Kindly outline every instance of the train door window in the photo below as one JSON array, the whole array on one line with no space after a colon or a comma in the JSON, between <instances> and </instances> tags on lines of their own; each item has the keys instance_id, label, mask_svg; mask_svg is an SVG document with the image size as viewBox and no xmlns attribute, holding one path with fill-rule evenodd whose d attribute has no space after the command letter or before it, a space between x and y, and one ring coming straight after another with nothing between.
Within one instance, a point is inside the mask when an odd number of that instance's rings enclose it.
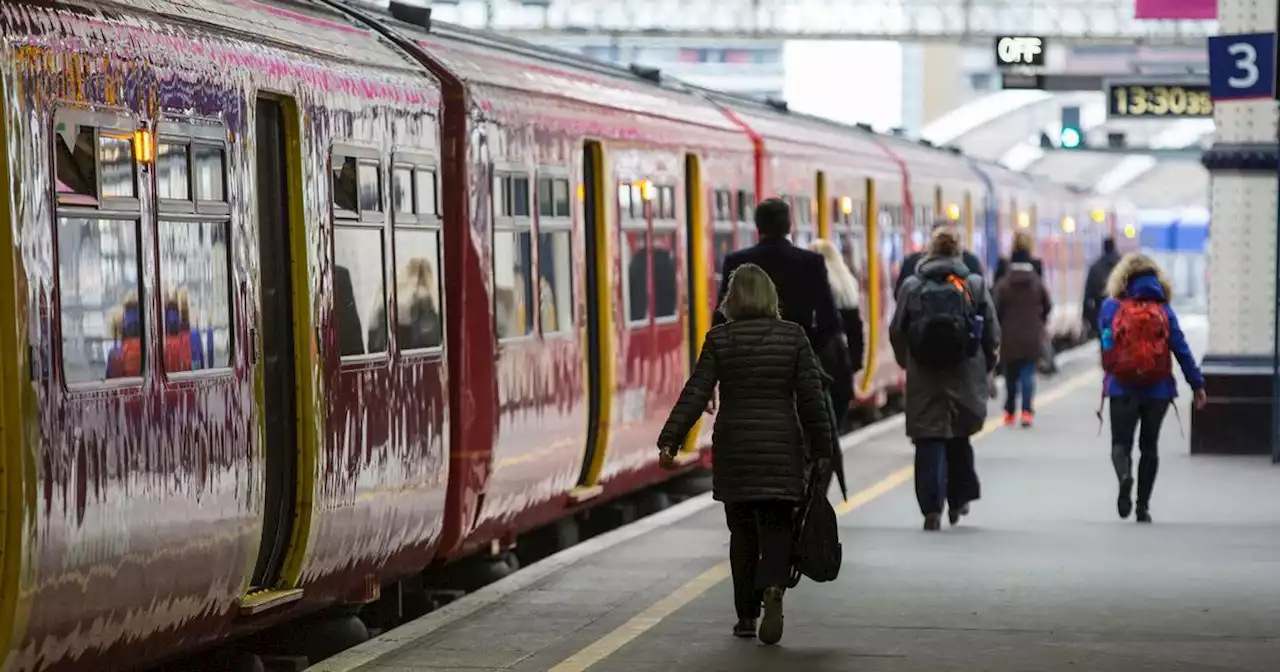
<instances>
[{"instance_id":1,"label":"train door window","mask_svg":"<svg viewBox=\"0 0 1280 672\"><path fill-rule=\"evenodd\" d=\"M533 243L529 182L527 175L513 172L496 172L494 180L495 214L493 248L494 310L497 334L500 340L524 338L534 334L536 301L534 288Z\"/></svg>"},{"instance_id":2,"label":"train door window","mask_svg":"<svg viewBox=\"0 0 1280 672\"><path fill-rule=\"evenodd\" d=\"M393 211L393 250L395 313L394 317L396 349L404 354L433 350L443 345L442 256L441 226L437 210L437 176L434 159L424 155L396 154L393 163L393 202L397 204ZM388 336L384 327L378 338L384 344Z\"/></svg>"},{"instance_id":3,"label":"train door window","mask_svg":"<svg viewBox=\"0 0 1280 672\"><path fill-rule=\"evenodd\" d=\"M333 228L334 318L337 328L340 356L345 359L385 354L388 349L385 334L387 329L385 222L383 184L383 165L375 150L351 147L335 147L331 159Z\"/></svg>"},{"instance_id":4,"label":"train door window","mask_svg":"<svg viewBox=\"0 0 1280 672\"><path fill-rule=\"evenodd\" d=\"M544 335L568 333L574 325L572 282L572 235L569 205L569 182L567 178L552 175L539 177L537 182L539 198L538 239L538 301L541 330ZM545 206L542 201L544 194L546 198Z\"/></svg>"},{"instance_id":5,"label":"train door window","mask_svg":"<svg viewBox=\"0 0 1280 672\"><path fill-rule=\"evenodd\" d=\"M652 311L656 321L670 321L676 319L678 313L679 285L677 234L679 226L675 212L675 187L670 185L661 185L656 188L659 204L653 223L653 230L651 234L650 259L653 281L652 288L653 294Z\"/></svg>"},{"instance_id":6,"label":"train door window","mask_svg":"<svg viewBox=\"0 0 1280 672\"><path fill-rule=\"evenodd\" d=\"M62 110L56 114L53 158L57 195L55 205L62 373L68 385L137 378L143 375L146 306L141 281L141 205L136 196L138 153L153 151L150 134L134 130L133 121L107 114Z\"/></svg>"},{"instance_id":7,"label":"train door window","mask_svg":"<svg viewBox=\"0 0 1280 672\"><path fill-rule=\"evenodd\" d=\"M161 125L157 156L158 231L164 367L169 374L230 368L232 337L230 211L227 186L225 130L221 126L167 123Z\"/></svg>"},{"instance_id":8,"label":"train door window","mask_svg":"<svg viewBox=\"0 0 1280 672\"><path fill-rule=\"evenodd\" d=\"M627 190L631 208L620 212L621 253L623 296L628 325L636 326L648 323L651 316L649 287L650 283L648 222L645 216L644 199L645 193L640 183L622 182L619 191Z\"/></svg>"}]
</instances>

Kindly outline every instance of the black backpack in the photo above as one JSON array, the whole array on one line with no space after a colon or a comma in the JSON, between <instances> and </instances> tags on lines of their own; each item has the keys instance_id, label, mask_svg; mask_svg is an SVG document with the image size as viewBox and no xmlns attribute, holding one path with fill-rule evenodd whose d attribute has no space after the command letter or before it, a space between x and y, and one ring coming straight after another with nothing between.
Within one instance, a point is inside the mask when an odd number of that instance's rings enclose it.
<instances>
[{"instance_id":1,"label":"black backpack","mask_svg":"<svg viewBox=\"0 0 1280 672\"><path fill-rule=\"evenodd\" d=\"M842 563L842 546L839 540L837 516L826 494L830 484L831 474L821 474L815 469L810 480L806 501L798 510L792 549L792 567L788 588L795 588L803 575L816 582L828 582L837 579Z\"/></svg>"},{"instance_id":2,"label":"black backpack","mask_svg":"<svg viewBox=\"0 0 1280 672\"><path fill-rule=\"evenodd\" d=\"M916 290L908 327L908 346L912 357L920 366L930 369L945 369L957 366L977 353L978 343L974 327L977 315L976 307L966 279L951 273L943 279L920 275L922 283Z\"/></svg>"}]
</instances>

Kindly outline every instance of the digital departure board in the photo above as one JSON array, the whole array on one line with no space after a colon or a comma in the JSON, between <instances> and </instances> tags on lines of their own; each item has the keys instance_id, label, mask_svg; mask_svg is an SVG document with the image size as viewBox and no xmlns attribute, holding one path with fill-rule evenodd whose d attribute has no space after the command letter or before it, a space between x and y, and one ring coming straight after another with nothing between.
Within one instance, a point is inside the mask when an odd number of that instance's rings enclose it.
<instances>
[{"instance_id":1,"label":"digital departure board","mask_svg":"<svg viewBox=\"0 0 1280 672\"><path fill-rule=\"evenodd\" d=\"M1115 119L1138 118L1166 119L1173 118L1213 118L1213 109L1209 85L1205 83L1175 83L1157 84L1149 82L1137 83L1109 82L1107 86L1108 106L1108 116Z\"/></svg>"}]
</instances>

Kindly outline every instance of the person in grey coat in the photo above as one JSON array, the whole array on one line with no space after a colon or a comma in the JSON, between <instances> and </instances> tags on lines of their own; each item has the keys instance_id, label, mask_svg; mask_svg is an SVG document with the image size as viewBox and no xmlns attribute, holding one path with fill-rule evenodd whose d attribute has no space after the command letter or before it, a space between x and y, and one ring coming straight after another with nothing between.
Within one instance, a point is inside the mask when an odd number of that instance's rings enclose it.
<instances>
[{"instance_id":1,"label":"person in grey coat","mask_svg":"<svg viewBox=\"0 0 1280 672\"><path fill-rule=\"evenodd\" d=\"M990 292L983 278L970 272L963 261L960 241L955 229L934 230L926 259L921 263L915 274L903 283L890 327L890 340L897 361L907 372L905 420L906 433L916 445L915 472L916 493L927 531L939 530L944 499L952 525L968 512L970 502L979 498L980 492L970 438L984 426L987 413L988 375L998 362L1000 330ZM909 332L912 319L921 315L921 291L929 280L945 281L950 277L963 278L973 304L975 317L974 332L980 331L980 345L968 359L953 367L933 369L916 362L909 349Z\"/></svg>"}]
</instances>

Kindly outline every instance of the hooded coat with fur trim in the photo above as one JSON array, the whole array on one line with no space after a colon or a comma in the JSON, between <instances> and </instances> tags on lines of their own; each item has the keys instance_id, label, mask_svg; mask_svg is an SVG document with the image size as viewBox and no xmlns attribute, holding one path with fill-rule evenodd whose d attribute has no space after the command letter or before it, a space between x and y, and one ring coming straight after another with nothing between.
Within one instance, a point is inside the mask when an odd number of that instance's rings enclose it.
<instances>
[{"instance_id":1,"label":"hooded coat with fur trim","mask_svg":"<svg viewBox=\"0 0 1280 672\"><path fill-rule=\"evenodd\" d=\"M1203 389L1204 379L1180 327L1176 314L1168 304L1168 299L1172 294L1171 286L1157 265L1144 254L1128 254L1115 266L1107 282L1107 298L1101 307L1098 324L1104 352L1115 346L1112 327L1115 316L1124 300L1155 301L1162 303L1169 322L1169 346L1181 369L1187 384L1194 390ZM1172 399L1177 397L1177 384L1172 376L1161 382L1150 386L1128 386L1107 375L1105 383L1106 396L1135 396L1154 399Z\"/></svg>"}]
</instances>

